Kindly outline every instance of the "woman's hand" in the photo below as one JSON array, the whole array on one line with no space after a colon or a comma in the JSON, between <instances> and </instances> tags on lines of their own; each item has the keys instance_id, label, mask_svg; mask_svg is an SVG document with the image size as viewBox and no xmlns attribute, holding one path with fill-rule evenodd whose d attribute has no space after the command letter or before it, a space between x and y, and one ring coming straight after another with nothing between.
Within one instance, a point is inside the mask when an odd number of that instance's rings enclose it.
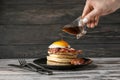
<instances>
[{"instance_id":1,"label":"woman's hand","mask_svg":"<svg viewBox=\"0 0 120 80\"><path fill-rule=\"evenodd\" d=\"M97 27L97 25L99 21L100 16L106 15L111 13L115 11L120 8L120 0L87 0L86 3L86 4L83 11L82 15L82 19L83 17L86 21L87 18L87 22L85 21L86 22L88 27L90 28L94 28L96 25Z\"/></svg>"}]
</instances>

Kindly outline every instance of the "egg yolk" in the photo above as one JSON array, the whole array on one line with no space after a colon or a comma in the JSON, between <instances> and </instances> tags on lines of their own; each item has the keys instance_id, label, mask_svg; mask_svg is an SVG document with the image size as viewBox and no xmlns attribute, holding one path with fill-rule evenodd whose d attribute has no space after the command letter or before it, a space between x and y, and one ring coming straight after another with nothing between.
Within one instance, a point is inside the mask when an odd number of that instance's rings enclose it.
<instances>
[{"instance_id":1,"label":"egg yolk","mask_svg":"<svg viewBox=\"0 0 120 80\"><path fill-rule=\"evenodd\" d=\"M58 45L66 47L69 47L69 45L66 41L62 40L60 40L52 43L55 45Z\"/></svg>"}]
</instances>

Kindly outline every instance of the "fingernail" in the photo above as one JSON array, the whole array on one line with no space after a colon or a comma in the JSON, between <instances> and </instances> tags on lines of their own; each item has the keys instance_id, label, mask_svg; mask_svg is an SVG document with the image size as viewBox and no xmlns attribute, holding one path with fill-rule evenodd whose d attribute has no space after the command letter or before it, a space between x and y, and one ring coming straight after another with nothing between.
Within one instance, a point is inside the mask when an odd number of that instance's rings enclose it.
<instances>
[{"instance_id":1,"label":"fingernail","mask_svg":"<svg viewBox=\"0 0 120 80\"><path fill-rule=\"evenodd\" d=\"M83 20L83 23L87 23L88 21L87 17L86 19L85 17Z\"/></svg>"},{"instance_id":2,"label":"fingernail","mask_svg":"<svg viewBox=\"0 0 120 80\"><path fill-rule=\"evenodd\" d=\"M96 26L92 25L91 26L90 28L94 28Z\"/></svg>"},{"instance_id":3,"label":"fingernail","mask_svg":"<svg viewBox=\"0 0 120 80\"><path fill-rule=\"evenodd\" d=\"M99 23L95 23L95 26L99 25L97 24Z\"/></svg>"}]
</instances>

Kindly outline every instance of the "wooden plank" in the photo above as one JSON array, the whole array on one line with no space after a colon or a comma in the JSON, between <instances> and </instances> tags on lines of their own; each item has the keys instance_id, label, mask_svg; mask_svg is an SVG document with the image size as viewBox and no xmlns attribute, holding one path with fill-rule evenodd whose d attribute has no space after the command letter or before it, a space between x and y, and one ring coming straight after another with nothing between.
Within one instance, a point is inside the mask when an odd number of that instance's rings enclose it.
<instances>
[{"instance_id":1,"label":"wooden plank","mask_svg":"<svg viewBox=\"0 0 120 80\"><path fill-rule=\"evenodd\" d=\"M19 0L21 1L17 0L13 0L9 1L10 0L1 0L1 4L5 4L3 5L8 4L18 4L16 5L23 4L72 4L70 5L75 4L84 3L86 1L80 0L73 0L75 1L71 0Z\"/></svg>"},{"instance_id":2,"label":"wooden plank","mask_svg":"<svg viewBox=\"0 0 120 80\"><path fill-rule=\"evenodd\" d=\"M25 57L29 57L28 58L32 57L36 57L40 58L38 57L43 57L47 55L46 52L47 54L47 49L48 47L44 45L26 45L22 46L23 45L19 46L0 46L1 48L0 47L1 52L0 50L1 55L0 53L2 59L3 58L13 58L24 57L25 54Z\"/></svg>"},{"instance_id":3,"label":"wooden plank","mask_svg":"<svg viewBox=\"0 0 120 80\"><path fill-rule=\"evenodd\" d=\"M83 13L82 12L84 6L82 5L76 4L78 5L55 5L49 4L51 5L16 5L18 6L14 5L6 5L0 6L1 11L0 14L1 19L0 20L0 24L67 24L71 22ZM103 23L120 23L120 19L118 18L120 15L120 10L119 10L114 13L104 17L100 19L100 22Z\"/></svg>"},{"instance_id":4,"label":"wooden plank","mask_svg":"<svg viewBox=\"0 0 120 80\"><path fill-rule=\"evenodd\" d=\"M120 32L119 23L118 25L114 25L110 24L108 25L106 24L97 26L95 29L88 29L88 33L83 37L79 40L77 40L75 36L72 36L66 33L63 33L62 30L62 26L64 26L59 24L57 25L0 25L0 37L3 39L0 39L0 44L2 45L15 44L13 45L18 44L47 44L57 40L61 39L60 35L58 34L62 33L63 35L63 39L68 41L69 43L73 44L77 44L81 43L83 44L86 43L84 44L94 43L92 44L97 43L120 43L119 41L120 39Z\"/></svg>"},{"instance_id":5,"label":"wooden plank","mask_svg":"<svg viewBox=\"0 0 120 80\"><path fill-rule=\"evenodd\" d=\"M50 44L43 45L35 44L37 45L30 44L32 45L28 44L30 45L25 44L27 45L23 44L25 45L6 45L6 46L4 45L0 46L0 58L12 58L23 57L24 55L25 54L27 58L31 58L35 57L37 58L46 57L47 53L48 47ZM71 44L71 48L72 47L76 49L80 49L83 50L83 54L79 55L79 57L120 57L120 53L119 55L120 49L120 45L118 44L82 44L74 45L76 44Z\"/></svg>"},{"instance_id":6,"label":"wooden plank","mask_svg":"<svg viewBox=\"0 0 120 80\"><path fill-rule=\"evenodd\" d=\"M28 80L32 79L33 80L44 80L42 79L49 80L69 80L67 79L71 80L75 79L78 80L82 79L87 80L119 80L120 76L120 59L119 57L115 58L90 58L94 61L93 64L87 66L81 67L77 69L71 70L57 70L59 71L55 70L53 71L54 73L54 75L49 75L51 76L46 75L42 75L35 72L33 72L21 69L8 66L6 65L12 63L17 64L18 64L18 63L17 59L1 59L0 64L0 79L3 80L15 80L15 79L19 80L23 79ZM30 62L34 60L35 59L25 59L29 62L30 60ZM104 62L104 64L99 64L103 62ZM108 61L110 62L112 63L108 63ZM119 63L115 63L118 62L119 62ZM114 63L116 64L111 64ZM96 68L95 66L96 64Z\"/></svg>"},{"instance_id":7,"label":"wooden plank","mask_svg":"<svg viewBox=\"0 0 120 80\"><path fill-rule=\"evenodd\" d=\"M27 5L21 6L21 5L19 6L11 5L11 7L7 6L10 8L6 8L4 7L0 9L2 9L1 11L3 12L0 12L1 15L0 16L1 17L0 24L47 24L62 23L66 23L64 22L68 23L74 20L75 18L79 16L82 11L82 10L78 8L74 9L76 7L74 6L79 6L77 5L73 6L69 5L53 5L55 6L48 5L44 6L46 5L38 5L30 6L32 5L26 6ZM79 7L81 7L80 5ZM47 22L46 20L47 18ZM77 15L74 15L75 14Z\"/></svg>"},{"instance_id":8,"label":"wooden plank","mask_svg":"<svg viewBox=\"0 0 120 80\"><path fill-rule=\"evenodd\" d=\"M71 78L72 74L70 75L67 74L68 71L67 71L63 73L67 73L63 75L63 74L61 74L63 76L60 76L60 74L59 74L55 75L51 76L53 75L50 76L46 75L41 75L36 73L28 72L30 73L26 72L18 72L13 69L12 70L14 71L16 72L9 71L8 72L10 73L10 72L13 74L8 74L7 75L7 71L5 75L2 71L1 74L0 79L5 80L12 80L10 79L15 80L15 79L19 80L23 79L28 80L32 79L33 80L43 80L41 79L50 80L69 80L67 79L72 80L73 80L73 78L76 80L84 79L85 80L89 80L87 79L92 80L97 80L95 79L103 80L107 80L107 79L112 80L110 79L115 80L119 80L119 74L113 75L114 74L110 75L106 73L110 71L111 70L107 70L103 71L102 70L98 72L100 72L100 74L84 74L78 75L82 72L83 72L85 71L81 71L77 74L72 77ZM115 71L117 70L112 70ZM106 79L104 79L105 77Z\"/></svg>"}]
</instances>

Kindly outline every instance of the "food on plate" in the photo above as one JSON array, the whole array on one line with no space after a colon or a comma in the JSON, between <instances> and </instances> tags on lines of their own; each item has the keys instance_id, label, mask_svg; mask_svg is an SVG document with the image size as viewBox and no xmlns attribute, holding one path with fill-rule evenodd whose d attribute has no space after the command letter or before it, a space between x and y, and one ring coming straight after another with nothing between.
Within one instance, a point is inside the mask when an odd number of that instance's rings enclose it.
<instances>
[{"instance_id":1,"label":"food on plate","mask_svg":"<svg viewBox=\"0 0 120 80\"><path fill-rule=\"evenodd\" d=\"M78 54L81 54L82 52L82 50L77 50L73 48L71 48L71 46L65 41L63 40L60 40L53 42L48 48L47 64L48 65L72 65L71 62L73 59L77 59Z\"/></svg>"},{"instance_id":2,"label":"food on plate","mask_svg":"<svg viewBox=\"0 0 120 80\"><path fill-rule=\"evenodd\" d=\"M71 64L75 65L79 65L84 63L86 61L82 58L75 58L77 59L72 59L71 62Z\"/></svg>"}]
</instances>

